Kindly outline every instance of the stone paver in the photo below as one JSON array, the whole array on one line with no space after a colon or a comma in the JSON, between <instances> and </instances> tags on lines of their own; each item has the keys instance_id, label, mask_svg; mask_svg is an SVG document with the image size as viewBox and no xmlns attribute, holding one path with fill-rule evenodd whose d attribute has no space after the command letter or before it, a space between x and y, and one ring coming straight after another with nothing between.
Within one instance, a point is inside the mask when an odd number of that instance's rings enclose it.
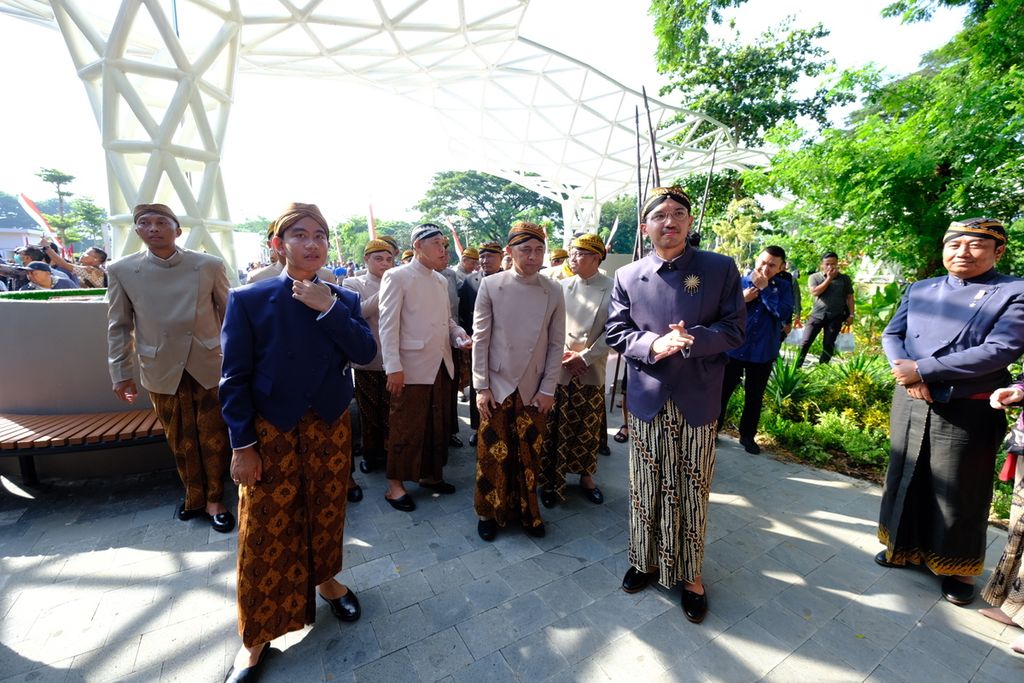
<instances>
[{"instance_id":1,"label":"stone paver","mask_svg":"<svg viewBox=\"0 0 1024 683\"><path fill-rule=\"evenodd\" d=\"M704 577L712 610L703 625L688 624L679 608L680 589L653 588L631 596L619 590L625 560L627 496L626 447L609 440L614 454L601 458L597 478L607 502L597 507L582 499L571 476L567 502L545 513L548 535L537 540L514 528L501 531L492 545L478 540L472 506L474 455L470 448L452 449L447 476L459 489L450 497L411 487L419 509L407 515L383 503L383 474L358 475L367 497L349 507L344 570L339 578L358 592L365 615L359 623L341 625L320 603L315 625L274 641L263 679L269 681L650 681L1024 681L1024 657L1013 655L1006 645L1020 632L940 600L937 580L923 571L883 569L872 562L879 489L875 485L765 456L749 456L731 439L722 437L713 489ZM0 681L221 681L237 647L234 598L235 535L217 535L200 521L182 523L173 519L180 488L173 471L87 481L47 481L21 498L10 480L0 492ZM999 556L1004 533L991 530L989 565Z\"/></svg>"}]
</instances>

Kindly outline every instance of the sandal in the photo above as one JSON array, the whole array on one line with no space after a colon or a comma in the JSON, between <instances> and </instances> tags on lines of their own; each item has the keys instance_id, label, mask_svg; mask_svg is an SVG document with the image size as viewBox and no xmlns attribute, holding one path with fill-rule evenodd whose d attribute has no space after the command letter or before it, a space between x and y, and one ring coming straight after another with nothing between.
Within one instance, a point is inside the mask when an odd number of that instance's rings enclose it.
<instances>
[{"instance_id":1,"label":"sandal","mask_svg":"<svg viewBox=\"0 0 1024 683\"><path fill-rule=\"evenodd\" d=\"M617 432L613 437L614 441L618 443L626 443L629 439L629 433L627 425L622 425Z\"/></svg>"}]
</instances>

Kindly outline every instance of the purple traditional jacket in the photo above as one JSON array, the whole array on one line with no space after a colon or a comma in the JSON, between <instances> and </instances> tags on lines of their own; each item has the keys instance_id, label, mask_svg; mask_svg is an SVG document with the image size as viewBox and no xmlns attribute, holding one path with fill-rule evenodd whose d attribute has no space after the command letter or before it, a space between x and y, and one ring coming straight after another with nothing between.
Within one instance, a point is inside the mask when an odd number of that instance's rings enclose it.
<instances>
[{"instance_id":1,"label":"purple traditional jacket","mask_svg":"<svg viewBox=\"0 0 1024 683\"><path fill-rule=\"evenodd\" d=\"M702 426L717 420L727 351L739 347L744 341L746 313L737 267L731 258L688 246L683 253L669 263L652 252L644 258L619 269L616 273L606 330L607 343L624 357L628 370L627 408L639 419L650 422L671 398L691 426ZM687 331L695 337L691 348L654 363L651 346L656 339L669 331L669 324L684 321Z\"/></svg>"}]
</instances>

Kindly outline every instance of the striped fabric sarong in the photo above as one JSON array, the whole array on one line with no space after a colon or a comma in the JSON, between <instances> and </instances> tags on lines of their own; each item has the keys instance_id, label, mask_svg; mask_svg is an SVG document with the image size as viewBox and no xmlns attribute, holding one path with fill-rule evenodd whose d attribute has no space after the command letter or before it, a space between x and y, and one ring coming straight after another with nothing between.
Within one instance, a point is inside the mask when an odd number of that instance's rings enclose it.
<instances>
[{"instance_id":1,"label":"striped fabric sarong","mask_svg":"<svg viewBox=\"0 0 1024 683\"><path fill-rule=\"evenodd\" d=\"M631 444L629 463L629 492L630 498L628 559L631 565L644 572L659 570L659 583L669 589L680 581L692 582L701 575L710 489L715 467L716 445L716 423L696 427L689 425L676 405L670 399L650 423L629 414L629 425Z\"/></svg>"}]
</instances>

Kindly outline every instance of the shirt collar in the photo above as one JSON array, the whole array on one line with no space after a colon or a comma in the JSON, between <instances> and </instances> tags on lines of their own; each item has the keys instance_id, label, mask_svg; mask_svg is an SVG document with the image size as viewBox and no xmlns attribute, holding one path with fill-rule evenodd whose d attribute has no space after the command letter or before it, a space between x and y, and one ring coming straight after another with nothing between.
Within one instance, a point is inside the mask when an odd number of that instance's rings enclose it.
<instances>
[{"instance_id":1,"label":"shirt collar","mask_svg":"<svg viewBox=\"0 0 1024 683\"><path fill-rule=\"evenodd\" d=\"M998 274L994 267L977 277L964 280L957 277L951 274L947 274L947 283L954 287L962 287L971 284L982 284L987 283L995 278Z\"/></svg>"},{"instance_id":2,"label":"shirt collar","mask_svg":"<svg viewBox=\"0 0 1024 683\"><path fill-rule=\"evenodd\" d=\"M145 256L147 260L155 265L165 268L170 268L180 264L183 258L183 253L180 247L175 246L175 253L166 259L157 256L147 249Z\"/></svg>"},{"instance_id":3,"label":"shirt collar","mask_svg":"<svg viewBox=\"0 0 1024 683\"><path fill-rule=\"evenodd\" d=\"M681 270L688 266L693 257L696 248L688 245L681 254L672 260L666 260L659 256L653 248L648 257L652 259L652 263L656 272L677 270Z\"/></svg>"}]
</instances>

